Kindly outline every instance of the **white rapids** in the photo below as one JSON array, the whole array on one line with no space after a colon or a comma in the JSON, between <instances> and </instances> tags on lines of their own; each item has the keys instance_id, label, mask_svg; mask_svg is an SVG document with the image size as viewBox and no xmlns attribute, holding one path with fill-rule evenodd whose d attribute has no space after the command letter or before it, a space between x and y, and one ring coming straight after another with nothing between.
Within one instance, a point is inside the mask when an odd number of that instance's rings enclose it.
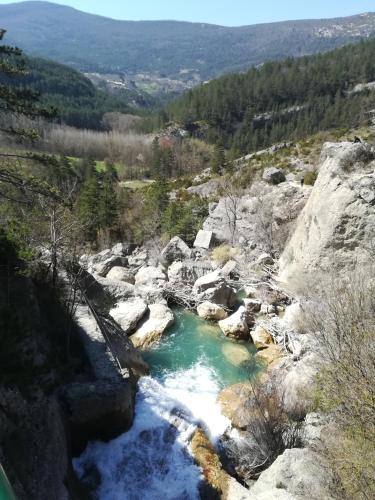
<instances>
[{"instance_id":1,"label":"white rapids","mask_svg":"<svg viewBox=\"0 0 375 500\"><path fill-rule=\"evenodd\" d=\"M171 373L157 380L150 377L140 379L136 402L136 412L132 429L108 443L94 442L89 444L81 456L73 461L74 468L79 478L84 479L88 472L96 469L99 473L101 480L95 495L98 500L194 500L199 499L198 487L202 477L200 468L194 463L189 444L192 435L198 424L204 427L213 442L230 426L229 420L222 415L216 401L220 386L214 371L198 362L192 368Z\"/></svg>"}]
</instances>

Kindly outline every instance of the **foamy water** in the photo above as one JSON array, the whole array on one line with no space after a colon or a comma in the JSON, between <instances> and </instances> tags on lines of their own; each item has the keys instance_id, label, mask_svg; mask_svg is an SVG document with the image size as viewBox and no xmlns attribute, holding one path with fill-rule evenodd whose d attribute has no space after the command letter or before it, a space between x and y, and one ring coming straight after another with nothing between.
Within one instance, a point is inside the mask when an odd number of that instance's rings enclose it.
<instances>
[{"instance_id":1,"label":"foamy water","mask_svg":"<svg viewBox=\"0 0 375 500\"><path fill-rule=\"evenodd\" d=\"M198 362L189 369L167 374L158 380L148 377L140 379L136 402L136 413L133 425L129 431L109 443L90 443L83 454L72 463L79 477L84 479L87 472L96 468L101 477L101 482L95 496L100 500L194 500L199 498L198 487L201 480L201 471L194 463L190 450L189 441L198 424L204 427L214 442L229 426L229 422L221 413L215 399L221 387L214 371Z\"/></svg>"}]
</instances>

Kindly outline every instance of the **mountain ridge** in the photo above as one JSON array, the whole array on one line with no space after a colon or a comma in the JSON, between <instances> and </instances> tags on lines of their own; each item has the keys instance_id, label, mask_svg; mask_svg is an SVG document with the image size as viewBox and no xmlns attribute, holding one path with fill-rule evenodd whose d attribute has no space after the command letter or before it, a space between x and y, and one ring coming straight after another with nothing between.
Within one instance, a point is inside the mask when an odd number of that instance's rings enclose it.
<instances>
[{"instance_id":1,"label":"mountain ridge","mask_svg":"<svg viewBox=\"0 0 375 500\"><path fill-rule=\"evenodd\" d=\"M31 55L46 57L88 73L112 73L123 74L130 80L138 81L145 77L162 77L183 81L187 88L225 73L245 70L266 61L321 52L375 35L375 13L365 13L349 17L317 20L313 19L228 27L214 24L167 20L155 21L130 21L113 19L83 12L74 8L43 1L32 1L13 4L0 5L1 26L8 30L7 41L20 46Z\"/></svg>"}]
</instances>

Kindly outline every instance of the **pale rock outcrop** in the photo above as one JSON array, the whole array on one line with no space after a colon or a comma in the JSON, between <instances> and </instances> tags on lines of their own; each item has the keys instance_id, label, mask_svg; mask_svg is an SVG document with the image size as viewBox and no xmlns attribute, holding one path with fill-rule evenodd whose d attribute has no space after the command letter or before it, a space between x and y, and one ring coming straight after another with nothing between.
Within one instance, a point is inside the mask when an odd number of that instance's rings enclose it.
<instances>
[{"instance_id":1,"label":"pale rock outcrop","mask_svg":"<svg viewBox=\"0 0 375 500\"><path fill-rule=\"evenodd\" d=\"M275 167L272 167L265 169L263 175L263 180L264 180L269 183L272 184L276 185L286 181L286 179L284 171Z\"/></svg>"},{"instance_id":2,"label":"pale rock outcrop","mask_svg":"<svg viewBox=\"0 0 375 500\"><path fill-rule=\"evenodd\" d=\"M134 285L135 281L135 279L133 273L128 268L117 266L115 266L110 270L106 276L107 280L119 281L127 283Z\"/></svg>"},{"instance_id":3,"label":"pale rock outcrop","mask_svg":"<svg viewBox=\"0 0 375 500\"><path fill-rule=\"evenodd\" d=\"M250 331L250 335L256 348L259 349L268 348L270 344L273 344L273 340L271 334L262 326L258 325L255 329Z\"/></svg>"},{"instance_id":4,"label":"pale rock outcrop","mask_svg":"<svg viewBox=\"0 0 375 500\"><path fill-rule=\"evenodd\" d=\"M281 455L276 460L268 469L261 473L259 478L250 490L251 495L256 499L260 495L267 495L276 488L283 490L297 500L334 500L329 490L333 484L333 479L326 462L320 455L313 451L308 449L288 449ZM262 496L265 498L274 498L272 497Z\"/></svg>"},{"instance_id":5,"label":"pale rock outcrop","mask_svg":"<svg viewBox=\"0 0 375 500\"><path fill-rule=\"evenodd\" d=\"M238 197L235 202L227 197L222 197L217 203L209 204L209 215L203 225L203 229L212 232L215 241L243 247L247 252L247 258L256 260L262 253L269 251L269 242L265 233L262 221L270 219L273 223L273 236L275 240L284 241L294 229L295 222L306 202L310 193L310 189L294 182L284 182L277 186L272 185L261 182L255 182L248 193ZM234 224L234 214L237 219Z\"/></svg>"},{"instance_id":6,"label":"pale rock outcrop","mask_svg":"<svg viewBox=\"0 0 375 500\"><path fill-rule=\"evenodd\" d=\"M368 163L374 155L373 151L365 144L344 143L335 144L326 143L322 152L322 165L308 201L298 219L295 230L280 259L280 280L287 283L289 287L297 290L303 287L306 274L324 271L344 272L369 261L370 256L368 250L373 244L373 235L375 231L375 211L370 187L375 185L374 163Z\"/></svg>"},{"instance_id":7,"label":"pale rock outcrop","mask_svg":"<svg viewBox=\"0 0 375 500\"><path fill-rule=\"evenodd\" d=\"M125 302L121 302L117 304L115 308L111 309L109 313L113 319L117 322L125 333L128 334L133 331L136 327L138 323L144 316L148 308L147 304L140 297L136 297Z\"/></svg>"},{"instance_id":8,"label":"pale rock outcrop","mask_svg":"<svg viewBox=\"0 0 375 500\"><path fill-rule=\"evenodd\" d=\"M174 321L174 316L172 311L164 304L153 304L149 306L150 316L130 338L131 341L135 347L145 348L159 341L165 331Z\"/></svg>"},{"instance_id":9,"label":"pale rock outcrop","mask_svg":"<svg viewBox=\"0 0 375 500\"><path fill-rule=\"evenodd\" d=\"M219 322L219 326L226 337L227 336L239 340L245 340L249 338L249 327L247 321L247 314L246 310L244 306L240 306L240 307L237 311L227 318Z\"/></svg>"},{"instance_id":10,"label":"pale rock outcrop","mask_svg":"<svg viewBox=\"0 0 375 500\"><path fill-rule=\"evenodd\" d=\"M206 301L200 304L199 304L197 308L197 312L200 318L207 320L212 320L217 321L225 319L228 315L225 309L216 304Z\"/></svg>"},{"instance_id":11,"label":"pale rock outcrop","mask_svg":"<svg viewBox=\"0 0 375 500\"><path fill-rule=\"evenodd\" d=\"M202 197L210 197L215 194L218 190L219 186L219 182L217 180L213 179L198 185L192 186L186 189L186 191L192 194L197 194Z\"/></svg>"},{"instance_id":12,"label":"pale rock outcrop","mask_svg":"<svg viewBox=\"0 0 375 500\"><path fill-rule=\"evenodd\" d=\"M191 258L192 251L188 246L182 239L177 236L174 236L162 251L161 254L162 256L168 264L172 264L175 261L182 261Z\"/></svg>"},{"instance_id":13,"label":"pale rock outcrop","mask_svg":"<svg viewBox=\"0 0 375 500\"><path fill-rule=\"evenodd\" d=\"M318 364L317 353L309 352L290 368L281 384L283 395L283 402L285 410L292 416L299 419L304 418L306 414L312 409L315 379L318 370L317 368Z\"/></svg>"}]
</instances>

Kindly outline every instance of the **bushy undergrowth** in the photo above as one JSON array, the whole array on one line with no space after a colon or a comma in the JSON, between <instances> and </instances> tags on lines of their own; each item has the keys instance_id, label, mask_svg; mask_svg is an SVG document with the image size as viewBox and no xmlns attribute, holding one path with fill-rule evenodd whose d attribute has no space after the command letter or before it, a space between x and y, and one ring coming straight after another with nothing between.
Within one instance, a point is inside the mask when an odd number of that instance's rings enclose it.
<instances>
[{"instance_id":1,"label":"bushy undergrowth","mask_svg":"<svg viewBox=\"0 0 375 500\"><path fill-rule=\"evenodd\" d=\"M375 498L375 308L375 274L373 268L364 268L342 278L321 278L319 286L313 286L310 305L306 309L306 323L310 331L316 332L322 361L317 389L317 408L332 414L336 430L324 436L324 450L338 478L339 498L356 499L366 499Z\"/></svg>"}]
</instances>

